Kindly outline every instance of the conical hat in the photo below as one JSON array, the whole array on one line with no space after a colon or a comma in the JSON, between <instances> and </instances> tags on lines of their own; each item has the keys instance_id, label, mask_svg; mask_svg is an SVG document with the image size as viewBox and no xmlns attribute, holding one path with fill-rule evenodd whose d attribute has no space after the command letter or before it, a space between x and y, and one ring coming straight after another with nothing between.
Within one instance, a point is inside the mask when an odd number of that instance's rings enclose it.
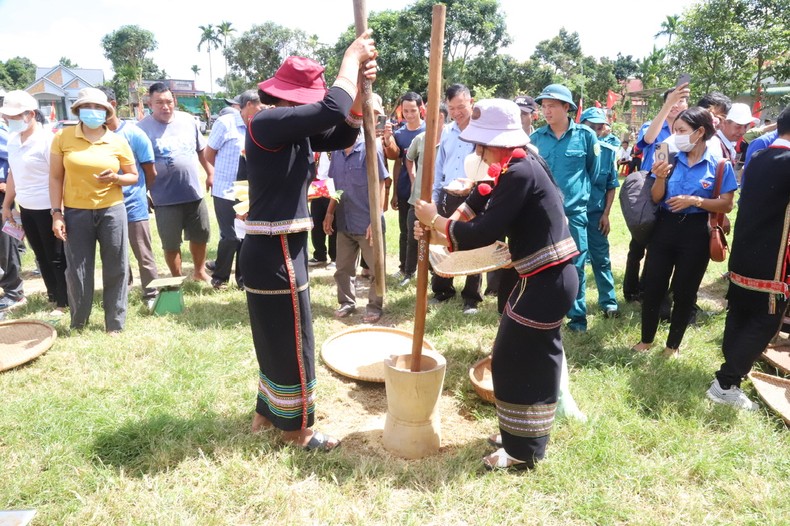
<instances>
[{"instance_id":1,"label":"conical hat","mask_svg":"<svg viewBox=\"0 0 790 526\"><path fill-rule=\"evenodd\" d=\"M769 345L762 354L762 359L784 374L790 375L790 346L777 346Z\"/></svg>"},{"instance_id":2,"label":"conical hat","mask_svg":"<svg viewBox=\"0 0 790 526\"><path fill-rule=\"evenodd\" d=\"M55 328L46 323L33 320L14 320L0 323L0 372L19 366L32 360L47 351L53 344L57 335Z\"/></svg>"}]
</instances>

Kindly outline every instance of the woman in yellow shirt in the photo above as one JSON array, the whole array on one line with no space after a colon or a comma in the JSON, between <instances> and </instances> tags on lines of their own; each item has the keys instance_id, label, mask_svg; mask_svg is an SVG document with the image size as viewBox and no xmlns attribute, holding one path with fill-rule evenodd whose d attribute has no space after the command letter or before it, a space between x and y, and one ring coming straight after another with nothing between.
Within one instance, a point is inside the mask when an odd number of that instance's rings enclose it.
<instances>
[{"instance_id":1,"label":"woman in yellow shirt","mask_svg":"<svg viewBox=\"0 0 790 526\"><path fill-rule=\"evenodd\" d=\"M72 328L79 329L88 323L93 302L96 241L100 246L106 332L119 333L124 327L127 308L127 294L128 243L127 218L120 186L135 184L138 174L131 148L124 139L110 131L104 123L113 110L103 92L94 88L83 88L70 110L80 118L79 125L59 130L52 143L50 170L50 189L52 228L55 236L64 241L67 266L66 276Z\"/></svg>"}]
</instances>

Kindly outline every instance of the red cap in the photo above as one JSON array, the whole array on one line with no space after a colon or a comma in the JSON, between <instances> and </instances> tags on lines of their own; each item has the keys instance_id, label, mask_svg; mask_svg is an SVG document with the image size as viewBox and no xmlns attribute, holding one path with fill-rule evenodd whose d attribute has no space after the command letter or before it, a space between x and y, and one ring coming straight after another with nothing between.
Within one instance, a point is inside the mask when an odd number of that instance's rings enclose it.
<instances>
[{"instance_id":1,"label":"red cap","mask_svg":"<svg viewBox=\"0 0 790 526\"><path fill-rule=\"evenodd\" d=\"M273 77L258 84L260 90L272 96L288 101L303 104L308 104L320 101L324 98L327 90L323 73L325 68L313 60L306 57L290 56L282 64Z\"/></svg>"}]
</instances>

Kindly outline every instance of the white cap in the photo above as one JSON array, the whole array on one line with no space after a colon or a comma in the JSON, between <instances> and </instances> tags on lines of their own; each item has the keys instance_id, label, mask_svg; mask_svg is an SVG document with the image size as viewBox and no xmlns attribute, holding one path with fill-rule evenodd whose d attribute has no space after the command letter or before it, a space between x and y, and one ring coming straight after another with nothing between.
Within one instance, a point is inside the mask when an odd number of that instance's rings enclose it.
<instances>
[{"instance_id":1,"label":"white cap","mask_svg":"<svg viewBox=\"0 0 790 526\"><path fill-rule=\"evenodd\" d=\"M726 117L726 119L734 122L740 125L755 124L759 123L759 119L752 116L751 110L747 104L741 103L734 103Z\"/></svg>"},{"instance_id":2,"label":"white cap","mask_svg":"<svg viewBox=\"0 0 790 526\"><path fill-rule=\"evenodd\" d=\"M33 111L39 108L37 100L31 95L25 91L21 90L14 90L5 94L3 105L0 108L0 114L11 116L16 116L26 111Z\"/></svg>"}]
</instances>

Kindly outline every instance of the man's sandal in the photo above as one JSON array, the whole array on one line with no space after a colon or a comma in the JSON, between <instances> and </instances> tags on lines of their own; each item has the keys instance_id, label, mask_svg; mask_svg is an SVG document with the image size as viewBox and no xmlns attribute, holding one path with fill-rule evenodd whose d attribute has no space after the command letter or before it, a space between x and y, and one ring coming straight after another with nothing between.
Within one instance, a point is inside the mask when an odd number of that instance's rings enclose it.
<instances>
[{"instance_id":1,"label":"man's sandal","mask_svg":"<svg viewBox=\"0 0 790 526\"><path fill-rule=\"evenodd\" d=\"M521 471L530 469L532 467L529 463L516 459L508 454L502 447L492 454L482 459L484 468L488 471L502 470L505 471ZM493 463L491 461L492 457L496 459Z\"/></svg>"},{"instance_id":2,"label":"man's sandal","mask_svg":"<svg viewBox=\"0 0 790 526\"><path fill-rule=\"evenodd\" d=\"M317 451L328 452L340 446L341 442L333 437L324 434L320 432L314 432L309 441L303 448L305 451ZM331 443L336 440L333 446Z\"/></svg>"}]
</instances>

